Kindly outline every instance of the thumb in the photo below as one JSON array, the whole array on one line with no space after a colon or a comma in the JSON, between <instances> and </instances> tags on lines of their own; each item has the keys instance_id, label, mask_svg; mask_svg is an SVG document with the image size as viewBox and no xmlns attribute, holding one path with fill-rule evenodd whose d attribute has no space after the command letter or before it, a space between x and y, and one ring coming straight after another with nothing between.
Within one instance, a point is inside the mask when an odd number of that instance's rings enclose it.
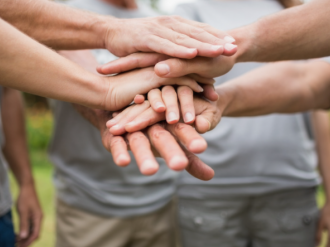
<instances>
[{"instance_id":1,"label":"thumb","mask_svg":"<svg viewBox=\"0 0 330 247\"><path fill-rule=\"evenodd\" d=\"M114 74L124 72L135 69L139 68L143 68L153 66L159 62L164 60L168 58L168 56L162 54L152 53L136 53L129 55L110 62L106 64L98 66L97 68L97 72L101 74Z\"/></svg>"},{"instance_id":2,"label":"thumb","mask_svg":"<svg viewBox=\"0 0 330 247\"><path fill-rule=\"evenodd\" d=\"M192 63L191 60L187 60L175 58L169 58L171 59L157 63L155 67L155 72L158 76L168 78L179 77L194 73L197 70L193 69L195 68L195 63Z\"/></svg>"},{"instance_id":3,"label":"thumb","mask_svg":"<svg viewBox=\"0 0 330 247\"><path fill-rule=\"evenodd\" d=\"M200 133L204 133L211 130L215 128L218 123L220 122L220 118L213 109L207 109L200 114L201 115L196 116L195 125L196 130Z\"/></svg>"}]
</instances>

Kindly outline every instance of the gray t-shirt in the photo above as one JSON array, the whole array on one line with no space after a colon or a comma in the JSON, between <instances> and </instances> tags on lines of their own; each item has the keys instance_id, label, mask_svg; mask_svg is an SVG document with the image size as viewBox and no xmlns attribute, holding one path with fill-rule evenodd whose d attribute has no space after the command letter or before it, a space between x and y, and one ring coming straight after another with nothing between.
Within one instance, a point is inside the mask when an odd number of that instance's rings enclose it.
<instances>
[{"instance_id":1,"label":"gray t-shirt","mask_svg":"<svg viewBox=\"0 0 330 247\"><path fill-rule=\"evenodd\" d=\"M55 101L54 113L55 119L55 127L51 144L49 150L50 157L55 166L55 182L58 197L66 203L73 206L96 214L108 216L125 217L138 215L152 212L162 207L170 201L175 191L175 179L178 174L168 169L165 163L162 159L157 159L160 164L160 170L154 176L145 176L140 173L135 160L131 154L132 161L129 166L124 168L116 166L113 161L111 154L105 150L102 144L99 131L86 120L75 110L71 104L59 101ZM95 0L78 0L69 2L69 5L88 10L104 14L109 14L125 18L149 16L149 12L142 9L138 11L127 11L121 10L103 2ZM103 63L112 59L107 51L97 50L95 53L98 60Z\"/></svg>"},{"instance_id":2,"label":"gray t-shirt","mask_svg":"<svg viewBox=\"0 0 330 247\"><path fill-rule=\"evenodd\" d=\"M8 174L8 168L4 159L2 152L2 148L4 144L4 136L2 126L2 121L1 117L0 118L0 218L3 214L7 213L10 209L12 204L12 200L10 192ZM0 116L1 116L1 103L3 90L1 86L0 87Z\"/></svg>"},{"instance_id":3,"label":"gray t-shirt","mask_svg":"<svg viewBox=\"0 0 330 247\"><path fill-rule=\"evenodd\" d=\"M227 195L253 195L291 188L316 186L319 182L319 177L316 171L317 159L309 115L308 112L290 115L278 114L251 118L247 117L241 118L223 118L217 127L203 136L208 141L208 149L198 156L206 163L215 169L215 176L211 181L205 182L196 179L184 172L180 180L179 196L190 198L203 198ZM184 17L206 23L222 30L228 30L249 24L264 16L274 13L283 9L282 5L277 0L236 0L226 1L200 0L195 3L183 4L176 9L175 13ZM239 63L229 73L215 80L218 85L263 65L261 63Z\"/></svg>"}]
</instances>

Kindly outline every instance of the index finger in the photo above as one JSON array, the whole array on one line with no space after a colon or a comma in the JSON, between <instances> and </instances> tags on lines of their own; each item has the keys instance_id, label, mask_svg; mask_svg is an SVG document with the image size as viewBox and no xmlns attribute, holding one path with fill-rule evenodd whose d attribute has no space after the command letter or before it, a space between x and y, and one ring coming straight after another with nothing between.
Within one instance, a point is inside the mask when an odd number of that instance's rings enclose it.
<instances>
[{"instance_id":1,"label":"index finger","mask_svg":"<svg viewBox=\"0 0 330 247\"><path fill-rule=\"evenodd\" d=\"M168 129L170 133L174 135L190 152L196 153L200 153L205 151L207 147L207 143L204 138L200 136L192 126L182 123L178 123L170 125L166 125L166 129Z\"/></svg>"},{"instance_id":2,"label":"index finger","mask_svg":"<svg viewBox=\"0 0 330 247\"><path fill-rule=\"evenodd\" d=\"M185 153L186 157L188 158L189 162L188 166L186 167L186 171L192 175L192 176L204 181L207 181L213 178L214 176L214 171L211 167L207 165L195 155L187 150L183 147L182 149Z\"/></svg>"},{"instance_id":3,"label":"index finger","mask_svg":"<svg viewBox=\"0 0 330 247\"><path fill-rule=\"evenodd\" d=\"M151 142L155 148L166 162L170 169L177 171L181 171L181 170L185 169L188 164L188 160L185 155L181 148L175 139L168 131L163 128L158 124L156 124L150 127L149 127L147 131L149 138Z\"/></svg>"}]
</instances>

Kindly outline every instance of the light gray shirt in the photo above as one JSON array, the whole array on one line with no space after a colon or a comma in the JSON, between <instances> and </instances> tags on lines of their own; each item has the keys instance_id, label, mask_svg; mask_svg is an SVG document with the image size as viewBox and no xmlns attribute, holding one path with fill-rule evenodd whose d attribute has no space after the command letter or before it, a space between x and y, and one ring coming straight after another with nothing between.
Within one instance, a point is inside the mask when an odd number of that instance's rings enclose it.
<instances>
[{"instance_id":1,"label":"light gray shirt","mask_svg":"<svg viewBox=\"0 0 330 247\"><path fill-rule=\"evenodd\" d=\"M145 176L140 173L133 155L131 164L124 168L116 166L110 153L106 151L102 144L99 131L80 115L70 103L55 101L54 109L55 127L49 150L49 155L55 167L55 174L54 178L58 197L67 204L96 214L108 216L125 217L133 216L152 212L162 207L170 201L175 191L175 180L177 173L169 170L162 159L157 159L160 164L160 170L154 176ZM97 0L76 0L67 3L71 6L96 12L125 18L149 16L152 10L145 11L145 7L137 11L126 11ZM114 58L107 51L96 50L94 54L100 63L107 62Z\"/></svg>"},{"instance_id":2,"label":"light gray shirt","mask_svg":"<svg viewBox=\"0 0 330 247\"><path fill-rule=\"evenodd\" d=\"M0 85L0 217L6 213L10 210L12 204L12 200L10 192L8 174L8 168L4 159L2 152L2 148L4 144L4 137L2 125L1 112L1 105L3 89Z\"/></svg>"},{"instance_id":3,"label":"light gray shirt","mask_svg":"<svg viewBox=\"0 0 330 247\"><path fill-rule=\"evenodd\" d=\"M308 112L288 115L275 114L266 116L250 118L223 118L217 127L203 136L208 141L208 149L198 156L215 170L215 176L211 181L205 182L196 179L184 172L180 180L179 196L190 198L209 198L225 195L254 195L291 188L316 186L319 182L319 177L316 171L317 159L309 115ZM228 30L249 24L264 16L277 12L283 9L282 5L275 0L234 0L228 1L200 0L194 3L184 4L176 9L175 13L184 17L209 24L221 30ZM259 63L242 63L236 65L229 73L216 79L216 84L218 85L263 65Z\"/></svg>"}]
</instances>

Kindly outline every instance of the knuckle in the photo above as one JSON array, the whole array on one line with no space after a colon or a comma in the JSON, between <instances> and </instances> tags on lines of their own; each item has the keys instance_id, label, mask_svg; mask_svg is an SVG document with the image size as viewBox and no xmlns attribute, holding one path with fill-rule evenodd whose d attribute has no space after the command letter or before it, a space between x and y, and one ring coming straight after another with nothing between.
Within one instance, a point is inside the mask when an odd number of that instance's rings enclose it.
<instances>
[{"instance_id":1,"label":"knuckle","mask_svg":"<svg viewBox=\"0 0 330 247\"><path fill-rule=\"evenodd\" d=\"M175 16L161 16L156 19L161 23L171 23L175 20Z\"/></svg>"},{"instance_id":2,"label":"knuckle","mask_svg":"<svg viewBox=\"0 0 330 247\"><path fill-rule=\"evenodd\" d=\"M208 24L204 23L198 23L199 28L203 29L204 30L210 27Z\"/></svg>"},{"instance_id":3,"label":"knuckle","mask_svg":"<svg viewBox=\"0 0 330 247\"><path fill-rule=\"evenodd\" d=\"M136 143L140 144L145 142L146 138L141 132L137 132L139 133L135 133L131 135L129 142L133 144Z\"/></svg>"},{"instance_id":4,"label":"knuckle","mask_svg":"<svg viewBox=\"0 0 330 247\"><path fill-rule=\"evenodd\" d=\"M201 28L199 28L194 27L190 29L189 32L191 36L198 36L203 34L207 32L203 29Z\"/></svg>"},{"instance_id":5,"label":"knuckle","mask_svg":"<svg viewBox=\"0 0 330 247\"><path fill-rule=\"evenodd\" d=\"M193 93L192 89L187 86L180 86L178 89L178 94L180 94L180 96L192 96L193 94Z\"/></svg>"},{"instance_id":6,"label":"knuckle","mask_svg":"<svg viewBox=\"0 0 330 247\"><path fill-rule=\"evenodd\" d=\"M174 87L170 85L167 85L162 88L162 93L166 94L175 92Z\"/></svg>"},{"instance_id":7,"label":"knuckle","mask_svg":"<svg viewBox=\"0 0 330 247\"><path fill-rule=\"evenodd\" d=\"M161 128L159 128L155 129L155 130L151 132L151 136L153 140L160 140L166 137L168 133L167 132L167 131Z\"/></svg>"},{"instance_id":8,"label":"knuckle","mask_svg":"<svg viewBox=\"0 0 330 247\"><path fill-rule=\"evenodd\" d=\"M144 108L149 108L150 106L150 102L146 100L141 104Z\"/></svg>"},{"instance_id":9,"label":"knuckle","mask_svg":"<svg viewBox=\"0 0 330 247\"><path fill-rule=\"evenodd\" d=\"M187 125L180 123L178 123L174 125L174 128L175 132L179 132L184 130L187 129Z\"/></svg>"},{"instance_id":10,"label":"knuckle","mask_svg":"<svg viewBox=\"0 0 330 247\"><path fill-rule=\"evenodd\" d=\"M175 33L174 39L175 43L180 44L181 44L185 41L186 41L188 37L187 36L183 34L177 33L176 35Z\"/></svg>"},{"instance_id":11,"label":"knuckle","mask_svg":"<svg viewBox=\"0 0 330 247\"><path fill-rule=\"evenodd\" d=\"M119 137L114 137L111 142L110 144L110 148L113 149L119 145L121 145L123 142L121 138Z\"/></svg>"}]
</instances>

